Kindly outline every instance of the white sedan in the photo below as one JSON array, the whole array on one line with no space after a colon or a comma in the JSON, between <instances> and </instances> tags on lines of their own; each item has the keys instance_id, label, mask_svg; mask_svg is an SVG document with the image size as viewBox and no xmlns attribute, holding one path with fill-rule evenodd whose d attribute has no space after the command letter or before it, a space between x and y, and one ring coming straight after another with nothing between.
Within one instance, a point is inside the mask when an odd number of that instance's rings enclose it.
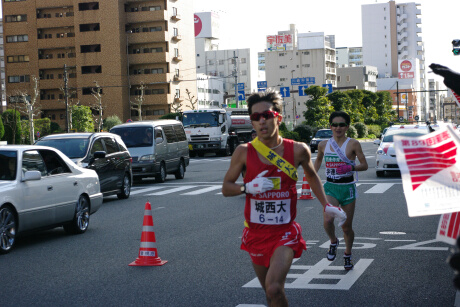
<instances>
[{"instance_id":1,"label":"white sedan","mask_svg":"<svg viewBox=\"0 0 460 307\"><path fill-rule=\"evenodd\" d=\"M9 252L13 247L19 234L28 231L44 228L63 226L66 232L74 234L84 233L88 228L90 216L98 210L102 203L103 198L100 188L99 179L95 171L79 167L58 150L45 146L21 145L7 145L0 148L0 255Z\"/></svg>"},{"instance_id":2,"label":"white sedan","mask_svg":"<svg viewBox=\"0 0 460 307\"><path fill-rule=\"evenodd\" d=\"M403 135L412 137L417 136L423 135L429 133L429 131L426 126L419 127L415 128L412 127L408 128L403 126L402 128L390 129L384 134L382 141L378 140L374 141L374 144L380 145L376 153L376 173L377 177L383 177L386 171L399 171L399 167L397 163L396 155L394 147L394 143L393 139L394 135Z\"/></svg>"}]
</instances>

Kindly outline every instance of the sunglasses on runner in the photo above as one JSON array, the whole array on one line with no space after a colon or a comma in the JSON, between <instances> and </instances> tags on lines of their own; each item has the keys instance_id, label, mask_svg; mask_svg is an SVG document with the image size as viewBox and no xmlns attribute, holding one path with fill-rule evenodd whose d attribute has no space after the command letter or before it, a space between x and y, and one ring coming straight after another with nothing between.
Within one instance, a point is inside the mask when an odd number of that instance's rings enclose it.
<instances>
[{"instance_id":1,"label":"sunglasses on runner","mask_svg":"<svg viewBox=\"0 0 460 307\"><path fill-rule=\"evenodd\" d=\"M333 127L347 127L348 125L346 123L342 122L338 123L331 123L330 125Z\"/></svg>"},{"instance_id":2,"label":"sunglasses on runner","mask_svg":"<svg viewBox=\"0 0 460 307\"><path fill-rule=\"evenodd\" d=\"M261 113L252 113L250 116L250 120L253 121L259 121L260 119L260 117L264 117L266 120L274 118L274 117L279 115L279 113L275 111L267 110Z\"/></svg>"}]
</instances>

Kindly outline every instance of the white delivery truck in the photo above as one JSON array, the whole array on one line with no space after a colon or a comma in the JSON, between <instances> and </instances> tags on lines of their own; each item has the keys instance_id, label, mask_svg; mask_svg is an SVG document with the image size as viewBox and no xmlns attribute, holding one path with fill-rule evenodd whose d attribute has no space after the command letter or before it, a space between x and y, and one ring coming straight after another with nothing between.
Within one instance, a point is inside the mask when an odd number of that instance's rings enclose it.
<instances>
[{"instance_id":1,"label":"white delivery truck","mask_svg":"<svg viewBox=\"0 0 460 307\"><path fill-rule=\"evenodd\" d=\"M190 152L190 156L202 156L208 152L213 152L224 156L232 154L239 143L251 141L251 136L252 126L247 109L205 109L203 110L192 110L184 111L182 115L182 120L189 146Z\"/></svg>"}]
</instances>

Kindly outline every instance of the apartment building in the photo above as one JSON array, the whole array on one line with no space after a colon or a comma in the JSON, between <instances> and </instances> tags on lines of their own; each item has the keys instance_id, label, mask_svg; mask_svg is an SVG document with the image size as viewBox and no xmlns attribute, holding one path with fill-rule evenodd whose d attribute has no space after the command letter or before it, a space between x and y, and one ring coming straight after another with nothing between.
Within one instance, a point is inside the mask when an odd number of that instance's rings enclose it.
<instances>
[{"instance_id":1,"label":"apartment building","mask_svg":"<svg viewBox=\"0 0 460 307\"><path fill-rule=\"evenodd\" d=\"M429 112L430 116L429 120L434 122L438 120L442 120L441 115L441 101L440 97L441 95L439 82L434 79L428 79L428 87L430 91L428 95L429 97Z\"/></svg>"},{"instance_id":2,"label":"apartment building","mask_svg":"<svg viewBox=\"0 0 460 307\"><path fill-rule=\"evenodd\" d=\"M337 67L344 67L363 66L363 59L362 47L337 47L336 50L336 63Z\"/></svg>"},{"instance_id":3,"label":"apartment building","mask_svg":"<svg viewBox=\"0 0 460 307\"><path fill-rule=\"evenodd\" d=\"M1 94L0 113L6 110L6 101L5 82L5 69L4 52L4 48L3 27L3 21L4 20L0 19L0 92Z\"/></svg>"},{"instance_id":4,"label":"apartment building","mask_svg":"<svg viewBox=\"0 0 460 307\"><path fill-rule=\"evenodd\" d=\"M352 89L354 86L356 89L367 90L373 92L377 92L377 78L378 72L376 67L370 66L359 66L353 67L338 67L336 71L337 71L337 88Z\"/></svg>"},{"instance_id":5,"label":"apartment building","mask_svg":"<svg viewBox=\"0 0 460 307\"><path fill-rule=\"evenodd\" d=\"M409 3L397 3L393 0L386 3L377 3L362 5L362 30L363 52L363 65L367 65L376 66L379 73L378 90L388 90L380 86L380 78L390 78L395 79L391 83L404 79L412 82L402 89L421 91L427 90L427 81L425 65L425 53L424 44L422 38L421 4L413 2ZM416 107L423 120L429 117L428 96L423 92L418 92L417 97L417 103ZM404 74L405 67L398 65L405 61L410 61L418 66L412 68L414 73L410 74ZM381 84L388 84L386 81Z\"/></svg>"},{"instance_id":6,"label":"apartment building","mask_svg":"<svg viewBox=\"0 0 460 307\"><path fill-rule=\"evenodd\" d=\"M127 0L111 1L79 0L10 0L2 3L3 8L6 66L6 90L8 104L20 101L19 92L33 93L35 76L39 81L39 99L42 115L65 127L66 111L66 93L70 105L76 103L91 106L96 102L92 94L96 89L102 93L103 117L118 115L124 122L128 119L136 120L139 114L130 108L136 97L143 93L142 119L155 119L171 111L171 104L184 102L186 88L196 96L196 81L193 28L193 14L192 5L189 1L173 0Z\"/></svg>"}]
</instances>

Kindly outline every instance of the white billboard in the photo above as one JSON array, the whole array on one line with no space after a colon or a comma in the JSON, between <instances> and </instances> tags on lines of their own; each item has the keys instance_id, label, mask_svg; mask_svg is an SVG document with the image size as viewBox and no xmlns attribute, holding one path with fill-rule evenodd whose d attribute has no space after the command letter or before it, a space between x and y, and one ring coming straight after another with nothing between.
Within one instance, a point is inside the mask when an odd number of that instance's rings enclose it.
<instances>
[{"instance_id":1,"label":"white billboard","mask_svg":"<svg viewBox=\"0 0 460 307\"><path fill-rule=\"evenodd\" d=\"M409 79L414 78L415 74L416 65L416 61L413 59L408 59L404 60L398 60L398 78L401 79Z\"/></svg>"},{"instance_id":2,"label":"white billboard","mask_svg":"<svg viewBox=\"0 0 460 307\"><path fill-rule=\"evenodd\" d=\"M219 15L214 12L204 12L200 13L194 13L195 38L210 38L219 39L219 26L220 22Z\"/></svg>"}]
</instances>

